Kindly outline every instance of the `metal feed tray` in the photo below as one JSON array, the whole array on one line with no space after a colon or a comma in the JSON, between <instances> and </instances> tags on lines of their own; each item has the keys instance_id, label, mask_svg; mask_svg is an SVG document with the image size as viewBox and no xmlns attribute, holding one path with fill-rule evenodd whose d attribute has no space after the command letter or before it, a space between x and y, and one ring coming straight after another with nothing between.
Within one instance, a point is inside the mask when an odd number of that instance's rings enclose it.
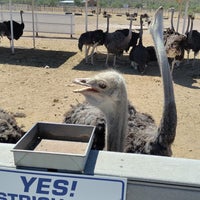
<instances>
[{"instance_id":1,"label":"metal feed tray","mask_svg":"<svg viewBox=\"0 0 200 200\"><path fill-rule=\"evenodd\" d=\"M32 167L61 170L83 172L87 158L92 145L95 127L94 126L78 125L69 124L53 123L48 123L38 122L28 131L14 147L12 150L14 154L14 161L16 166Z\"/></svg>"}]
</instances>

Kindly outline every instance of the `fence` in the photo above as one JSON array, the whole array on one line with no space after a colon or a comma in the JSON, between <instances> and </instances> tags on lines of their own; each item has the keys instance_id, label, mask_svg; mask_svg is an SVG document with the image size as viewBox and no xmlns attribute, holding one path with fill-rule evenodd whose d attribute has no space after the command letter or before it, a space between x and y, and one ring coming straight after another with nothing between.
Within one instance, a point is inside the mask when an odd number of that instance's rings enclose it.
<instances>
[{"instance_id":1,"label":"fence","mask_svg":"<svg viewBox=\"0 0 200 200\"><path fill-rule=\"evenodd\" d=\"M73 34L75 34L75 24L74 15L72 14L56 14L34 13L34 29L36 33L53 33L64 34L68 34L72 37ZM32 13L26 11L23 15L24 24L25 24L24 32L32 32L33 28ZM0 19L1 21L5 21L10 20L10 13L7 11L2 11L0 14ZM12 11L12 19L20 23L21 23L21 20L19 12Z\"/></svg>"}]
</instances>

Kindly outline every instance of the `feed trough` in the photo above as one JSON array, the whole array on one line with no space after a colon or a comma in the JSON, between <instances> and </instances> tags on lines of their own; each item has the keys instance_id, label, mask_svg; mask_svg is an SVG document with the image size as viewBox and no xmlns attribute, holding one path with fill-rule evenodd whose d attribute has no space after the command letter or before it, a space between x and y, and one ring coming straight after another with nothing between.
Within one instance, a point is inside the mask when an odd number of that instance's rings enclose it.
<instances>
[{"instance_id":1,"label":"feed trough","mask_svg":"<svg viewBox=\"0 0 200 200\"><path fill-rule=\"evenodd\" d=\"M50 123L38 122L19 140L12 150L14 154L14 162L16 166L27 167L33 167L49 169L63 170L70 171L83 172L92 144L93 140L95 126L80 125L57 123Z\"/></svg>"}]
</instances>

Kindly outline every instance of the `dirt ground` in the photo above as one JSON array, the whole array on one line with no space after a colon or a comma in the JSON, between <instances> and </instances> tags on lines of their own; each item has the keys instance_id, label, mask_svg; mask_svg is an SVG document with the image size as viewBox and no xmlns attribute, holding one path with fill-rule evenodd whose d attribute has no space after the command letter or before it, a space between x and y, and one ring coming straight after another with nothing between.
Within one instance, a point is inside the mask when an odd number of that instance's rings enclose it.
<instances>
[{"instance_id":1,"label":"dirt ground","mask_svg":"<svg viewBox=\"0 0 200 200\"><path fill-rule=\"evenodd\" d=\"M77 87L72 84L72 80L77 77L86 77L97 73L102 70L106 69L104 65L106 51L105 47L98 47L94 66L85 64L84 59L84 52L79 51L77 45L77 40L81 33L85 31L84 22L84 16L75 16L75 33L74 38L65 35L41 34L36 39L36 48L33 50L33 43L31 33L26 33L17 41L15 41L15 53L13 56L9 47L9 42L7 38L3 38L0 45L0 107L10 112L17 113L23 113L27 116L16 118L19 125L24 126L24 130L29 130L37 121L59 122L63 122L63 114L69 109L71 104L83 101L83 96L71 92ZM175 95L177 106L178 118L178 122L176 138L173 147L173 156L187 158L200 159L200 62L199 58L192 67L192 60L183 62L180 67L174 70L173 75ZM163 91L162 84L158 67L156 63L151 63L144 75L140 74L131 67L128 58L128 54L125 54L118 62L118 66L117 70L124 74L127 85L129 99L139 111L151 114L158 124L161 117L163 105ZM110 21L110 31L120 28L128 28L128 23L125 17L113 16ZM147 29L144 32L144 45L152 45L151 37ZM89 24L89 30L95 30L96 19L93 15L88 18ZM106 30L106 20L101 15L99 18L99 28ZM133 25L139 25L137 20ZM190 53L191 59L194 53ZM194 23L199 25L199 21ZM164 22L168 24L169 20Z\"/></svg>"}]
</instances>

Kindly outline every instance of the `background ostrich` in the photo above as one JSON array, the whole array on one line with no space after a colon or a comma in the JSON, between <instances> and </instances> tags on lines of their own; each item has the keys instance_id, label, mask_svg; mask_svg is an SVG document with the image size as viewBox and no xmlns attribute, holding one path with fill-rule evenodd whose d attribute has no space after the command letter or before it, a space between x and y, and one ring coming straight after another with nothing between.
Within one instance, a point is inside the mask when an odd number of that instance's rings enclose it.
<instances>
[{"instance_id":1,"label":"background ostrich","mask_svg":"<svg viewBox=\"0 0 200 200\"><path fill-rule=\"evenodd\" d=\"M164 44L166 42L167 38L168 37L170 37L168 36L175 33L175 32L173 20L174 16L174 11L176 10L172 7L171 9L170 7L171 14L170 21L171 27L167 28L164 32L163 30L164 40Z\"/></svg>"},{"instance_id":2,"label":"background ostrich","mask_svg":"<svg viewBox=\"0 0 200 200\"><path fill-rule=\"evenodd\" d=\"M107 33L105 38L105 42L104 44L107 49L107 55L105 65L108 66L108 63L109 55L112 54L114 55L113 66L114 68L116 65L116 56L118 56L122 55L124 50L126 50L129 46L130 41L132 37L132 22L133 18L131 16L130 20L130 24L129 28L128 35L124 35L126 34L121 31L117 30L117 31L111 33Z\"/></svg>"},{"instance_id":3,"label":"background ostrich","mask_svg":"<svg viewBox=\"0 0 200 200\"><path fill-rule=\"evenodd\" d=\"M153 62L158 60L157 59L156 52L154 46L147 46L146 49L148 53L149 57L148 63L149 62Z\"/></svg>"},{"instance_id":4,"label":"background ostrich","mask_svg":"<svg viewBox=\"0 0 200 200\"><path fill-rule=\"evenodd\" d=\"M164 104L163 113L159 127L156 127L153 120L149 115L145 115L138 112L132 107L132 112L130 117L129 112L129 106L131 106L128 101L125 82L121 74L113 70L102 72L91 78L79 78L74 80L74 83L84 86L83 88L75 91L75 92L83 94L88 102L94 106L98 107L104 114L106 118L107 127L106 138L106 149L110 151L129 152L159 155L170 156L172 155L171 148L171 144L173 143L175 136L177 120L176 106L174 96L172 79L166 54L163 42L163 28L162 24L163 10L161 6L156 12L154 21L150 28L150 29L154 42L163 81L164 95Z\"/></svg>"},{"instance_id":5,"label":"background ostrich","mask_svg":"<svg viewBox=\"0 0 200 200\"><path fill-rule=\"evenodd\" d=\"M3 143L16 143L25 133L17 124L17 123L13 115L1 109L0 110L0 142Z\"/></svg>"},{"instance_id":6,"label":"background ostrich","mask_svg":"<svg viewBox=\"0 0 200 200\"><path fill-rule=\"evenodd\" d=\"M1 36L0 41L2 37L5 36L10 37L10 34L8 30L6 25L4 23L0 23L0 38Z\"/></svg>"},{"instance_id":7,"label":"background ostrich","mask_svg":"<svg viewBox=\"0 0 200 200\"><path fill-rule=\"evenodd\" d=\"M143 15L141 15L140 18L140 31L139 42L136 46L132 48L129 54L129 58L131 62L131 65L135 68L141 73L144 73L145 69L146 66L149 61L149 55L147 50L146 47L143 46L143 39L142 41L143 33L143 19L142 21Z\"/></svg>"},{"instance_id":8,"label":"background ostrich","mask_svg":"<svg viewBox=\"0 0 200 200\"><path fill-rule=\"evenodd\" d=\"M94 62L93 58L94 54L94 51L96 47L104 44L105 40L105 34L108 33L109 29L109 20L111 16L112 15L107 14L103 17L107 18L107 28L106 33L102 32L104 31L100 29L99 30L89 31L86 32L81 34L78 41L78 47L81 52L84 45L86 46L85 55L85 62L88 63L88 60L91 56L91 63L93 66ZM90 54L89 56L89 51L92 46L92 49Z\"/></svg>"},{"instance_id":9,"label":"background ostrich","mask_svg":"<svg viewBox=\"0 0 200 200\"><path fill-rule=\"evenodd\" d=\"M191 44L189 44L189 39L188 38L190 29L189 31L189 28L191 19L193 16L192 15L188 15L188 21L186 30L185 34L186 36L186 40L184 44L184 49L186 50L187 54L187 62L189 62L189 54L192 47L191 48Z\"/></svg>"},{"instance_id":10,"label":"background ostrich","mask_svg":"<svg viewBox=\"0 0 200 200\"><path fill-rule=\"evenodd\" d=\"M105 34L104 34L103 30L96 30L92 31L88 31L80 35L78 42L78 47L81 52L84 44L86 47L85 56L85 60L87 64L88 62L88 58L91 57L91 64L94 64L93 57L94 52L95 48L99 45L103 45L104 43ZM92 51L91 51L90 55L88 55L91 47L92 47Z\"/></svg>"},{"instance_id":11,"label":"background ostrich","mask_svg":"<svg viewBox=\"0 0 200 200\"><path fill-rule=\"evenodd\" d=\"M177 34L172 34L167 37L165 44L166 51L167 53L167 57L171 59L172 60L171 67L171 71L172 73L175 66L179 66L181 61L184 59L184 49L186 38L186 36L181 34L179 34L175 33Z\"/></svg>"},{"instance_id":12,"label":"background ostrich","mask_svg":"<svg viewBox=\"0 0 200 200\"><path fill-rule=\"evenodd\" d=\"M175 31L173 22L174 12L174 8L171 8L171 28L169 28L165 31L163 33L163 37L166 50L168 58L171 60L171 71L172 73L175 66L179 66L181 62L184 58L184 52L185 46L186 36L179 33ZM189 24L189 21L188 22Z\"/></svg>"},{"instance_id":13,"label":"background ostrich","mask_svg":"<svg viewBox=\"0 0 200 200\"><path fill-rule=\"evenodd\" d=\"M21 9L20 14L21 20L21 24L13 20L12 23L13 21L13 37L16 41L17 40L23 35L23 31L25 26L23 21L23 17L22 16L23 12ZM11 39L11 30L10 23L12 22L8 21L5 21L3 22L7 27L9 34L10 32L9 36L7 36L10 41Z\"/></svg>"},{"instance_id":14,"label":"background ostrich","mask_svg":"<svg viewBox=\"0 0 200 200\"><path fill-rule=\"evenodd\" d=\"M126 49L125 50L127 53L129 51L130 47L133 47L134 48L137 44L140 34L141 33L139 33L132 31L132 36L128 45ZM124 34L124 36L128 36L129 32L129 29L119 29L115 31L118 31Z\"/></svg>"},{"instance_id":15,"label":"background ostrich","mask_svg":"<svg viewBox=\"0 0 200 200\"><path fill-rule=\"evenodd\" d=\"M193 23L194 17L192 16L190 16L191 21L191 25L189 33L188 31L186 35L187 36L186 41L185 49L189 51L191 48L194 53L194 60L195 62L195 59L200 49L200 32L196 31L198 30L193 30ZM189 54L189 52L187 53ZM189 57L189 55L187 56ZM194 64L194 62L192 63Z\"/></svg>"}]
</instances>

